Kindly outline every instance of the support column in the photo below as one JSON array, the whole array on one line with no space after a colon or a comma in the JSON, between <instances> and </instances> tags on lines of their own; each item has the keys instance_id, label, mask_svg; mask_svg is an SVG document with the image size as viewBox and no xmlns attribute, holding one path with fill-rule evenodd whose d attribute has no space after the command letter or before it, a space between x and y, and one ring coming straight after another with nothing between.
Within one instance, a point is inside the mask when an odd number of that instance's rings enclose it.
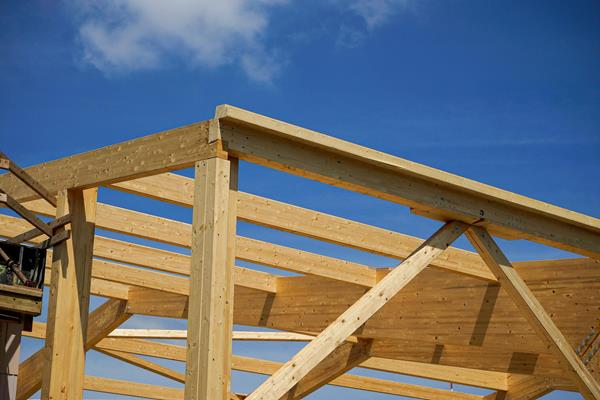
<instances>
[{"instance_id":1,"label":"support column","mask_svg":"<svg viewBox=\"0 0 600 400\"><path fill-rule=\"evenodd\" d=\"M236 182L232 178L230 161L219 158L213 158L196 163L192 233L192 248L188 318L185 400L228 400L231 352L232 311L234 246L234 215L230 215L230 182Z\"/></svg>"},{"instance_id":2,"label":"support column","mask_svg":"<svg viewBox=\"0 0 600 400\"><path fill-rule=\"evenodd\" d=\"M21 333L23 326L22 322L10 322L2 321L0 324L0 400L16 400L18 370L19 364L20 351Z\"/></svg>"},{"instance_id":3,"label":"support column","mask_svg":"<svg viewBox=\"0 0 600 400\"><path fill-rule=\"evenodd\" d=\"M89 301L96 212L97 188L82 190L76 189L59 192L57 202L57 218L70 213L71 217L70 227L71 237L53 248L52 269L45 348L45 358L42 382L42 399L56 399L82 400L85 363L85 346L87 334Z\"/></svg>"}]
</instances>

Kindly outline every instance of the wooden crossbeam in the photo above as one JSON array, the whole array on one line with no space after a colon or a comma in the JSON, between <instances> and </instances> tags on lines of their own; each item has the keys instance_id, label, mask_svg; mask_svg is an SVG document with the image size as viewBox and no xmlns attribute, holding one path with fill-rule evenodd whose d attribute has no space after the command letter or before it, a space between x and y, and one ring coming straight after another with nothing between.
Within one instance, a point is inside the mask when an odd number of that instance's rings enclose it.
<instances>
[{"instance_id":1,"label":"wooden crossbeam","mask_svg":"<svg viewBox=\"0 0 600 400\"><path fill-rule=\"evenodd\" d=\"M182 275L190 275L190 256L173 252L99 236L95 236L94 245L94 256L110 260ZM272 293L276 293L276 276L271 274L236 266L234 270L234 276L235 284L241 286ZM0 214L0 236L9 237L28 228L26 223L20 219ZM117 282L128 283L122 279L117 279ZM39 239L31 239L35 243L40 243ZM96 266L103 263L96 262ZM103 265L115 265L106 263Z\"/></svg>"},{"instance_id":2,"label":"wooden crossbeam","mask_svg":"<svg viewBox=\"0 0 600 400\"><path fill-rule=\"evenodd\" d=\"M268 243L253 239L237 236L236 241L236 254L237 258L254 263L301 273L305 273L372 287L376 281L376 274L375 270L364 265L278 245ZM190 224L185 223L104 204L98 204L97 226L103 229L191 249L192 228ZM42 202L36 201L27 204L34 210L44 215L50 214L54 211Z\"/></svg>"},{"instance_id":3,"label":"wooden crossbeam","mask_svg":"<svg viewBox=\"0 0 600 400\"><path fill-rule=\"evenodd\" d=\"M85 188L185 168L193 166L196 161L220 155L220 142L208 143L208 120L186 126L127 141L84 153L63 158L27 168L26 172L46 188L49 193L55 193L62 189ZM40 196L17 178L9 174L0 176L0 187L18 201L32 200Z\"/></svg>"},{"instance_id":4,"label":"wooden crossbeam","mask_svg":"<svg viewBox=\"0 0 600 400\"><path fill-rule=\"evenodd\" d=\"M538 334L540 338L548 348L563 365L579 388L582 395L589 400L600 400L600 386L574 351L566 339L509 261L487 231L479 227L471 227L467 233L469 239L491 270L496 276L502 287L508 294Z\"/></svg>"},{"instance_id":5,"label":"wooden crossbeam","mask_svg":"<svg viewBox=\"0 0 600 400\"><path fill-rule=\"evenodd\" d=\"M417 247L422 244L423 240L404 234L316 211L238 191L238 204L237 211L239 220L328 242L393 258L404 259ZM110 188L183 206L189 207L193 206L193 179L172 173L166 173L108 185ZM496 279L477 254L450 246L444 254L432 263L431 267L447 270L491 281Z\"/></svg>"},{"instance_id":6,"label":"wooden crossbeam","mask_svg":"<svg viewBox=\"0 0 600 400\"><path fill-rule=\"evenodd\" d=\"M95 350L99 352L119 360L157 374L176 381L180 383L185 383L185 374L179 372L148 360L134 355L130 353L111 350L106 350L96 347Z\"/></svg>"},{"instance_id":7,"label":"wooden crossbeam","mask_svg":"<svg viewBox=\"0 0 600 400\"><path fill-rule=\"evenodd\" d=\"M112 299L107 301L91 312L87 320L87 337L85 345L85 349L87 350L99 342L107 335L117 327L127 320L132 315L125 313L126 301L114 300ZM39 390L42 384L42 377L46 352L42 349L32 355L20 364L19 369L19 377L17 391L17 400L26 400Z\"/></svg>"},{"instance_id":8,"label":"wooden crossbeam","mask_svg":"<svg viewBox=\"0 0 600 400\"><path fill-rule=\"evenodd\" d=\"M85 390L129 396L160 400L166 400L183 399L183 389L171 388L156 385L119 380L92 376L85 376L84 385Z\"/></svg>"},{"instance_id":9,"label":"wooden crossbeam","mask_svg":"<svg viewBox=\"0 0 600 400\"><path fill-rule=\"evenodd\" d=\"M445 225L403 262L371 289L298 353L279 370L269 378L248 396L248 400L267 399L278 399L290 390L294 383L299 381L303 378L317 365L380 309L434 259L441 253L458 237L466 230L467 225L456 222L452 222Z\"/></svg>"},{"instance_id":10,"label":"wooden crossbeam","mask_svg":"<svg viewBox=\"0 0 600 400\"><path fill-rule=\"evenodd\" d=\"M483 400L482 397L459 392L454 392L415 385L406 384L392 381L348 374L344 374L327 383L330 385L402 396L408 396L422 399L439 400ZM185 347L146 340L107 338L98 344L98 348L124 352L177 361L185 361L186 353ZM233 355L232 360L232 369L239 371L248 372L266 375L271 375L281 367L283 363ZM303 385L302 380L298 385Z\"/></svg>"},{"instance_id":11,"label":"wooden crossbeam","mask_svg":"<svg viewBox=\"0 0 600 400\"><path fill-rule=\"evenodd\" d=\"M369 369L461 384L503 391L508 390L508 377L528 377L524 375L517 375L483 370L449 366L420 362L371 357L370 349L368 349L369 358L360 363L359 367ZM130 329L116 329L108 335L106 339L185 339L187 334L186 330ZM233 340L272 341L311 341L315 336L286 332L259 332L233 331ZM32 332L23 332L23 336L41 339L45 338L45 323L34 322ZM98 350L121 359L129 352L122 351L123 347L117 347L122 350L109 350L101 347L104 342L100 342ZM148 371L154 368L156 373L161 374L161 369L148 362ZM140 361L133 356L130 360L133 365L144 364L145 360ZM163 371L173 379L178 380L179 375L172 373L168 369ZM131 351L131 343L139 343L132 341L127 348L127 341L125 348Z\"/></svg>"},{"instance_id":12,"label":"wooden crossbeam","mask_svg":"<svg viewBox=\"0 0 600 400\"><path fill-rule=\"evenodd\" d=\"M484 218L486 226L495 234L500 234L512 238L523 238L595 258L600 260L600 219L581 214L522 196L338 139L280 121L227 105L217 107L216 116L219 120L219 132L229 154L243 160L358 192L409 206L420 214L443 221L456 220L472 223Z\"/></svg>"}]
</instances>

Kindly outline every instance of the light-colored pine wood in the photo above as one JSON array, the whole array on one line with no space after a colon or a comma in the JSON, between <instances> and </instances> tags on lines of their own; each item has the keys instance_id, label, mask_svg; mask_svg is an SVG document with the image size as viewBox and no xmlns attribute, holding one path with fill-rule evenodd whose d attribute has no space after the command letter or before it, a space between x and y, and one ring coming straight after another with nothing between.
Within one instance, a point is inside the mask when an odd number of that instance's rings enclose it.
<instances>
[{"instance_id":1,"label":"light-colored pine wood","mask_svg":"<svg viewBox=\"0 0 600 400\"><path fill-rule=\"evenodd\" d=\"M182 254L100 236L96 236L94 242L94 256L110 260L182 275L190 275L190 257ZM237 266L234 269L234 279L236 285L243 286L272 293L276 293L276 275ZM28 226L26 222L20 219L0 214L0 236L8 237L15 232L21 232ZM35 243L39 243L42 239L31 240ZM143 271L136 268L136 272ZM103 224L97 224L100 228Z\"/></svg>"},{"instance_id":2,"label":"light-colored pine wood","mask_svg":"<svg viewBox=\"0 0 600 400\"><path fill-rule=\"evenodd\" d=\"M282 367L248 396L248 400L268 399L279 398L292 388L294 383L302 379L317 365L379 310L434 259L440 254L458 237L464 232L467 226L457 222L452 222L445 225L429 239L410 256L355 303Z\"/></svg>"},{"instance_id":3,"label":"light-colored pine wood","mask_svg":"<svg viewBox=\"0 0 600 400\"><path fill-rule=\"evenodd\" d=\"M243 221L300 235L358 249L393 258L403 259L422 243L422 240L411 236L311 210L244 192L238 192L238 218ZM191 208L193 202L193 179L171 173L167 173L118 183L108 186L115 189ZM495 278L476 253L449 247L444 254L433 262L430 266L481 278L495 282Z\"/></svg>"},{"instance_id":4,"label":"light-colored pine wood","mask_svg":"<svg viewBox=\"0 0 600 400\"><path fill-rule=\"evenodd\" d=\"M129 353L111 350L106 350L96 347L95 350L114 358L162 376L176 381L180 383L185 383L185 374L163 366L154 362L149 361L143 358L133 355Z\"/></svg>"},{"instance_id":5,"label":"light-colored pine wood","mask_svg":"<svg viewBox=\"0 0 600 400\"><path fill-rule=\"evenodd\" d=\"M486 230L479 227L471 227L467 234L469 239L491 270L496 276L502 287L508 294L538 334L540 338L548 348L563 365L579 388L582 395L589 400L600 400L600 386L575 352L567 340L544 309L540 303Z\"/></svg>"},{"instance_id":6,"label":"light-colored pine wood","mask_svg":"<svg viewBox=\"0 0 600 400\"><path fill-rule=\"evenodd\" d=\"M128 319L131 316L125 312L127 302L118 300L110 299L91 312L87 321L87 339L85 345L86 350L97 344L103 338ZM20 378L18 382L17 400L25 400L29 398L40 389L42 382L42 376L45 363L45 350L41 349L29 357L20 364Z\"/></svg>"},{"instance_id":7,"label":"light-colored pine wood","mask_svg":"<svg viewBox=\"0 0 600 400\"><path fill-rule=\"evenodd\" d=\"M423 363L401 360L388 359L377 357L372 357L361 363L360 367L387 372L391 372L423 378L444 381L496 390L508 390L508 374L504 373L456 367L452 367L428 363Z\"/></svg>"},{"instance_id":8,"label":"light-colored pine wood","mask_svg":"<svg viewBox=\"0 0 600 400\"><path fill-rule=\"evenodd\" d=\"M232 329L230 317L231 310L230 295L233 289L233 277L229 270L233 265L228 248L230 221L229 214L230 161L218 158L213 158L196 164L196 175L195 200L192 230L192 253L188 323L185 398L189 400L227 400L229 380L229 365L225 365L225 360L229 358L227 354L231 349L230 333Z\"/></svg>"},{"instance_id":9,"label":"light-colored pine wood","mask_svg":"<svg viewBox=\"0 0 600 400\"><path fill-rule=\"evenodd\" d=\"M349 371L368 358L368 341L362 341L358 343L344 343L337 348L302 379L298 382L285 394L281 398L281 400L290 400L301 399Z\"/></svg>"},{"instance_id":10,"label":"light-colored pine wood","mask_svg":"<svg viewBox=\"0 0 600 400\"><path fill-rule=\"evenodd\" d=\"M85 376L84 386L86 390L114 394L160 400L166 400L183 399L183 389L171 388L156 385L98 377L92 376Z\"/></svg>"},{"instance_id":11,"label":"light-colored pine wood","mask_svg":"<svg viewBox=\"0 0 600 400\"><path fill-rule=\"evenodd\" d=\"M402 395L419 398L438 400L444 399L453 400L482 400L481 396L468 395L460 392L454 392L415 385L403 384L387 380L371 378L348 374L344 374L332 380L328 384L335 386L392 394L402 396ZM186 355L186 347L144 340L108 338L101 341L97 347L102 349L130 353L176 361L185 361ZM248 372L266 375L273 375L284 363L234 355L232 359L232 369L239 371ZM304 385L301 380L300 385Z\"/></svg>"},{"instance_id":12,"label":"light-colored pine wood","mask_svg":"<svg viewBox=\"0 0 600 400\"><path fill-rule=\"evenodd\" d=\"M92 187L104 184L193 166L197 160L216 156L220 151L216 143L211 144L207 143L208 122L201 122L135 139L84 153L48 162L24 169L50 193L55 193L59 190ZM17 178L8 173L0 176L0 187L19 201L35 199L40 197Z\"/></svg>"},{"instance_id":13,"label":"light-colored pine wood","mask_svg":"<svg viewBox=\"0 0 600 400\"><path fill-rule=\"evenodd\" d=\"M71 234L69 239L54 247L52 258L52 277L48 310L48 332L45 344L46 360L43 377L42 397L54 400L65 399L80 400L83 395L83 380L85 365L85 345L87 338L87 324L92 268L93 243L95 230L97 189L60 191L58 195L57 218L70 213L71 217L70 225Z\"/></svg>"},{"instance_id":14,"label":"light-colored pine wood","mask_svg":"<svg viewBox=\"0 0 600 400\"><path fill-rule=\"evenodd\" d=\"M484 218L486 226L495 232L514 237L521 237L591 257L600 258L600 219L578 213L509 192L429 167L280 121L227 105L218 106L215 115L219 118L221 139L226 142L228 152L241 160L248 161L406 205L431 218L447 221L453 219L471 223Z\"/></svg>"}]
</instances>

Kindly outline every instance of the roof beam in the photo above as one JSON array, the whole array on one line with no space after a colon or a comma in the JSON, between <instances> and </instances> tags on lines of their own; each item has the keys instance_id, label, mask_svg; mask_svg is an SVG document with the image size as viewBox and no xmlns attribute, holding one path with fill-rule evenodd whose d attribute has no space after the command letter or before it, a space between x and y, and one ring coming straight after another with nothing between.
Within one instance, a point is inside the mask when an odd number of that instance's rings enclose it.
<instances>
[{"instance_id":1,"label":"roof beam","mask_svg":"<svg viewBox=\"0 0 600 400\"><path fill-rule=\"evenodd\" d=\"M510 238L522 238L598 259L600 259L600 220L451 174L267 117L226 105L217 107L216 116L220 122L220 137L229 153L240 159L405 205L422 215L442 221L459 220L469 223L480 222L494 234Z\"/></svg>"},{"instance_id":2,"label":"roof beam","mask_svg":"<svg viewBox=\"0 0 600 400\"><path fill-rule=\"evenodd\" d=\"M344 374L327 383L330 385L368 391L433 400L483 400L482 397L459 392L455 392L373 378L354 375ZM144 340L108 338L100 342L97 347L107 349L178 361L185 361L185 347ZM281 367L283 363L233 355L232 360L232 369L241 371L267 375L271 375Z\"/></svg>"},{"instance_id":3,"label":"roof beam","mask_svg":"<svg viewBox=\"0 0 600 400\"><path fill-rule=\"evenodd\" d=\"M196 161L222 154L219 142L208 143L208 121L205 121L112 145L84 153L67 157L26 168L25 171L52 195L63 189L86 188L193 166ZM0 187L18 201L24 201L39 198L39 194L33 191L16 177L10 174L0 175Z\"/></svg>"},{"instance_id":4,"label":"roof beam","mask_svg":"<svg viewBox=\"0 0 600 400\"><path fill-rule=\"evenodd\" d=\"M308 252L239 236L236 239L236 258L259 264L296 272L325 277L331 279L343 281L369 287L373 286L376 281L376 271L364 265ZM98 203L96 227L111 231L191 249L192 229L191 224L151 215L105 204ZM44 202L38 200L28 203L29 207L36 212L45 215L52 215L55 210Z\"/></svg>"},{"instance_id":5,"label":"roof beam","mask_svg":"<svg viewBox=\"0 0 600 400\"><path fill-rule=\"evenodd\" d=\"M423 243L422 239L362 223L243 192L238 192L238 219L243 221L332 243L396 259L404 259L417 247ZM131 180L108 185L110 188L191 208L193 202L193 179L172 173L158 175ZM491 281L496 279L476 253L452 247L449 247L443 255L432 263L431 267L443 269Z\"/></svg>"}]
</instances>

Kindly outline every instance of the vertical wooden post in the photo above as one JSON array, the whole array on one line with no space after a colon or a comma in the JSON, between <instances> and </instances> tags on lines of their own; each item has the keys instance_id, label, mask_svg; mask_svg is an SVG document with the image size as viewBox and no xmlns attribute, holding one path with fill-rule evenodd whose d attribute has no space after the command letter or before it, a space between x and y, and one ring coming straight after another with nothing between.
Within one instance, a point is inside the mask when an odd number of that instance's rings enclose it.
<instances>
[{"instance_id":1,"label":"vertical wooden post","mask_svg":"<svg viewBox=\"0 0 600 400\"><path fill-rule=\"evenodd\" d=\"M57 217L70 214L71 218L70 228L71 232L70 238L54 247L52 259L52 271L45 348L45 362L42 383L42 399L62 399L76 400L82 398L85 361L85 346L87 334L89 299L96 212L97 188L82 190L77 189L58 192Z\"/></svg>"},{"instance_id":2,"label":"vertical wooden post","mask_svg":"<svg viewBox=\"0 0 600 400\"><path fill-rule=\"evenodd\" d=\"M187 354L185 396L185 400L228 400L231 348L233 276L232 272L234 251L230 239L230 229L233 225L230 215L230 195L231 167L229 161L218 157L196 163L196 167L192 232L192 249L188 319Z\"/></svg>"},{"instance_id":3,"label":"vertical wooden post","mask_svg":"<svg viewBox=\"0 0 600 400\"><path fill-rule=\"evenodd\" d=\"M20 351L21 333L23 326L22 322L16 322L0 321L0 400L15 400L17 391L17 380L19 364Z\"/></svg>"}]
</instances>

